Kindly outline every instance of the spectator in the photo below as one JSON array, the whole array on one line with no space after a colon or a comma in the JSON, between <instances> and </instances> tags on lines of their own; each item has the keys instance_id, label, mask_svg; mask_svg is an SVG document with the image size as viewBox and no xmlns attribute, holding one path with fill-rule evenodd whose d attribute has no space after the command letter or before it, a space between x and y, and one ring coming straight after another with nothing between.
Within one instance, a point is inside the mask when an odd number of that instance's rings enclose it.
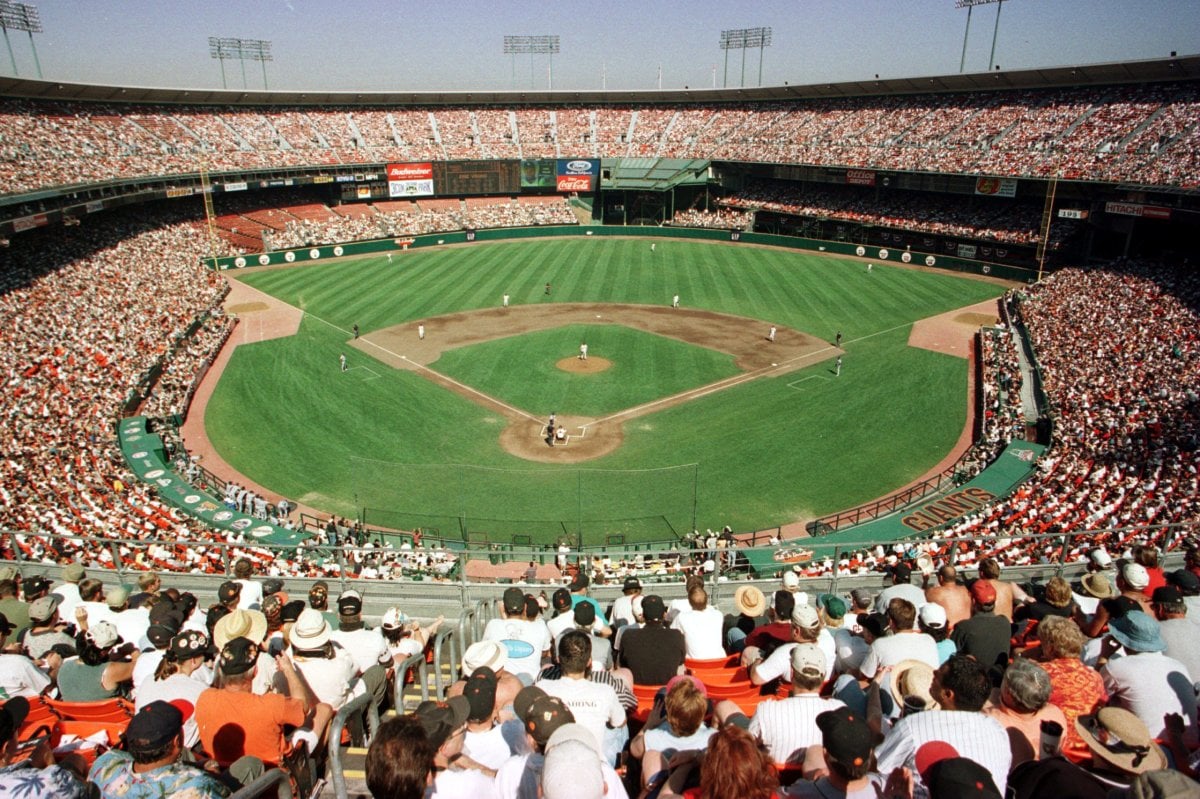
<instances>
[{"instance_id":1,"label":"spectator","mask_svg":"<svg viewBox=\"0 0 1200 799\"><path fill-rule=\"evenodd\" d=\"M540 678L536 685L550 695L560 697L571 711L577 722L585 726L601 744L605 762L612 764L627 739L626 715L614 687L588 680L591 663L591 637L583 632L571 629L559 639L558 648L561 677L557 679Z\"/></svg>"},{"instance_id":2,"label":"spectator","mask_svg":"<svg viewBox=\"0 0 1200 799\"><path fill-rule=\"evenodd\" d=\"M1044 669L1032 660L1018 657L1006 670L999 691L983 712L1000 723L1008 732L1013 766L1039 757L1042 722L1054 722L1065 730L1067 720L1062 710L1049 702L1052 691L1050 677Z\"/></svg>"},{"instance_id":3,"label":"spectator","mask_svg":"<svg viewBox=\"0 0 1200 799\"><path fill-rule=\"evenodd\" d=\"M675 618L671 626L683 633L687 657L696 660L711 660L723 658L725 654L722 637L724 618L716 608L709 606L707 592L701 587L696 587L688 592L689 608L680 612Z\"/></svg>"},{"instance_id":4,"label":"spectator","mask_svg":"<svg viewBox=\"0 0 1200 799\"><path fill-rule=\"evenodd\" d=\"M1062 710L1067 720L1061 744L1062 754L1076 764L1084 762L1091 758L1090 751L1077 732L1074 722L1080 716L1092 713L1107 702L1108 696L1103 680L1096 670L1084 664L1080 659L1085 639L1075 622L1056 616L1048 616L1039 624L1037 633L1040 641L1040 663L1049 676L1051 684L1050 702Z\"/></svg>"},{"instance_id":5,"label":"spectator","mask_svg":"<svg viewBox=\"0 0 1200 799\"><path fill-rule=\"evenodd\" d=\"M446 702L425 701L418 706L414 714L424 729L430 747L433 751L433 767L432 796L459 797L489 797L495 795L494 782L478 769L457 767L454 763L461 753L470 710L468 700L461 696L449 697Z\"/></svg>"},{"instance_id":6,"label":"spectator","mask_svg":"<svg viewBox=\"0 0 1200 799\"><path fill-rule=\"evenodd\" d=\"M1007 733L1002 726L981 712L993 688L984 665L967 656L960 654L952 657L936 670L930 693L941 708L903 716L892 729L876 752L880 773L889 773L897 767L907 767L917 776L915 757L922 745L930 741L946 741L961 755L976 761L987 769L998 787L1003 791L1011 763L1011 756Z\"/></svg>"},{"instance_id":7,"label":"spectator","mask_svg":"<svg viewBox=\"0 0 1200 799\"><path fill-rule=\"evenodd\" d=\"M760 703L748 725L748 730L763 742L775 763L803 763L808 747L817 745L822 739L816 719L826 711L835 710L844 706L840 700L823 698L820 694L827 670L826 656L813 642L794 645L790 653L792 677L790 698L776 701L767 700Z\"/></svg>"},{"instance_id":8,"label":"spectator","mask_svg":"<svg viewBox=\"0 0 1200 799\"><path fill-rule=\"evenodd\" d=\"M752 647L758 650L763 657L769 657L775 649L792 641L791 618L796 606L795 593L784 588L773 593L772 605L769 611L769 622L756 628L746 636L744 649Z\"/></svg>"},{"instance_id":9,"label":"spectator","mask_svg":"<svg viewBox=\"0 0 1200 799\"><path fill-rule=\"evenodd\" d=\"M51 684L49 677L35 666L28 656L9 652L6 647L8 639L14 627L3 614L0 614L0 694L6 697L22 696L28 698L36 697L47 690Z\"/></svg>"},{"instance_id":10,"label":"spectator","mask_svg":"<svg viewBox=\"0 0 1200 799\"><path fill-rule=\"evenodd\" d=\"M642 586L640 580L634 576L628 576L624 581L621 596L615 599L608 614L614 630L626 624L634 623L633 604L634 598L642 594Z\"/></svg>"},{"instance_id":11,"label":"spectator","mask_svg":"<svg viewBox=\"0 0 1200 799\"><path fill-rule=\"evenodd\" d=\"M24 697L12 697L0 709L0 794L7 796L32 796L41 799L84 799L88 794L84 781L87 766L79 754L65 756L61 762L57 764L48 738L42 740L28 758L16 759L18 733L29 712L29 701Z\"/></svg>"},{"instance_id":12,"label":"spectator","mask_svg":"<svg viewBox=\"0 0 1200 799\"><path fill-rule=\"evenodd\" d=\"M973 657L992 671L996 682L1007 665L1009 656L1011 631L1009 619L996 613L997 594L995 587L997 581L989 579L979 579L970 586L973 601L971 618L958 624L951 636L960 654Z\"/></svg>"},{"instance_id":13,"label":"spectator","mask_svg":"<svg viewBox=\"0 0 1200 799\"><path fill-rule=\"evenodd\" d=\"M434 751L427 738L424 727L413 714L388 718L379 726L367 752L365 766L367 785L374 799L423 799L433 771Z\"/></svg>"},{"instance_id":14,"label":"spectator","mask_svg":"<svg viewBox=\"0 0 1200 799\"><path fill-rule=\"evenodd\" d=\"M969 618L971 611L971 597L965 586L957 583L957 571L953 565L945 564L937 570L938 585L925 588L925 597L928 602L936 603L943 608L947 618L947 626L951 630L961 621Z\"/></svg>"},{"instance_id":15,"label":"spectator","mask_svg":"<svg viewBox=\"0 0 1200 799\"><path fill-rule=\"evenodd\" d=\"M1193 680L1200 681L1200 621L1192 618L1188 615L1188 608L1179 589L1171 584L1155 589L1152 598L1153 604L1161 635L1166 646L1163 654L1182 663Z\"/></svg>"},{"instance_id":16,"label":"spectator","mask_svg":"<svg viewBox=\"0 0 1200 799\"><path fill-rule=\"evenodd\" d=\"M647 594L642 601L642 611L645 621L644 628L637 630L627 630L621 637L620 664L629 668L635 685L664 685L683 668L686 651L683 633L679 630L667 627L664 620L665 605L660 596Z\"/></svg>"},{"instance_id":17,"label":"spectator","mask_svg":"<svg viewBox=\"0 0 1200 799\"><path fill-rule=\"evenodd\" d=\"M948 638L948 618L946 610L935 601L931 600L923 607L918 615L918 626L920 631L930 636L936 642L939 660L938 666L958 651L956 644Z\"/></svg>"},{"instance_id":18,"label":"spectator","mask_svg":"<svg viewBox=\"0 0 1200 799\"><path fill-rule=\"evenodd\" d=\"M926 663L932 669L936 669L941 661L938 644L932 636L914 628L917 615L916 609L906 598L894 597L888 604L886 610L890 634L874 640L866 657L860 667L860 673L868 680L873 679L879 670L892 667L905 660L916 660Z\"/></svg>"},{"instance_id":19,"label":"spectator","mask_svg":"<svg viewBox=\"0 0 1200 799\"><path fill-rule=\"evenodd\" d=\"M825 628L816 609L806 603L797 605L793 611L791 623L793 643L777 648L768 658L764 658L758 650L749 647L744 651L742 661L747 668L752 684L761 685L780 679L784 682L791 682L793 678L791 670L791 651L798 644L815 643L825 655L825 671L824 680L828 681L832 676L836 652L833 636Z\"/></svg>"},{"instance_id":20,"label":"spectator","mask_svg":"<svg viewBox=\"0 0 1200 799\"><path fill-rule=\"evenodd\" d=\"M724 635L723 640L729 652L741 652L747 644L749 636L766 621L763 617L766 606L766 600L761 590L754 586L739 586L734 593L734 604L737 615L727 615L724 620Z\"/></svg>"},{"instance_id":21,"label":"spectator","mask_svg":"<svg viewBox=\"0 0 1200 799\"><path fill-rule=\"evenodd\" d=\"M172 638L167 651L155 671L153 681L145 683L136 692L135 708L139 711L157 701L168 702L183 701L194 707L201 693L211 687L205 663L209 653L209 642L205 633L189 630L180 633ZM189 714L183 721L184 747L190 750L197 748L199 741L199 731L194 716Z\"/></svg>"},{"instance_id":22,"label":"spectator","mask_svg":"<svg viewBox=\"0 0 1200 799\"><path fill-rule=\"evenodd\" d=\"M686 773L672 773L668 786L659 794L664 799L672 799L681 795L691 799L722 799L735 796L747 799L773 799L779 787L778 776L767 752L751 734L734 725L726 725L709 739L709 746L699 766L699 787L684 792L681 788L687 777Z\"/></svg>"},{"instance_id":23,"label":"spectator","mask_svg":"<svg viewBox=\"0 0 1200 799\"><path fill-rule=\"evenodd\" d=\"M1200 732L1197 728L1197 702L1192 679L1182 663L1165 655L1166 645L1162 638L1158 621L1141 611L1131 611L1119 618L1113 618L1109 627L1109 636L1124 648L1125 656L1111 659L1099 670L1112 705L1134 713L1156 739L1162 737L1166 731L1164 717L1169 713L1180 713L1185 719L1187 745L1194 747L1200 743Z\"/></svg>"},{"instance_id":24,"label":"spectator","mask_svg":"<svg viewBox=\"0 0 1200 799\"><path fill-rule=\"evenodd\" d=\"M57 684L62 700L72 702L91 702L117 697L127 692L132 682L133 667L140 652L129 645L119 653L115 651L121 641L116 629L112 624L102 621L76 636L76 647L79 657L64 661L57 675ZM129 659L109 659L114 653L118 658L125 657Z\"/></svg>"},{"instance_id":25,"label":"spectator","mask_svg":"<svg viewBox=\"0 0 1200 799\"><path fill-rule=\"evenodd\" d=\"M677 762L681 754L689 753L693 755L703 752L715 731L704 723L709 710L709 701L703 685L695 676L676 676L658 696L642 730L630 741L629 755L641 761L648 751L658 753L664 763ZM642 778L644 788L654 783L659 775L643 767Z\"/></svg>"},{"instance_id":26,"label":"spectator","mask_svg":"<svg viewBox=\"0 0 1200 799\"><path fill-rule=\"evenodd\" d=\"M485 665L472 671L467 678L463 692L469 706L466 731L463 744L463 754L484 773L494 777L498 769L515 753L510 745L504 728L498 724L500 715L497 698L497 674Z\"/></svg>"},{"instance_id":27,"label":"spectator","mask_svg":"<svg viewBox=\"0 0 1200 799\"><path fill-rule=\"evenodd\" d=\"M896 563L890 567L890 575L893 583L877 596L875 602L875 611L886 613L889 604L893 598L901 598L910 602L917 612L926 602L925 592L911 583L911 569L906 563ZM915 611L913 622L915 623Z\"/></svg>"}]
</instances>

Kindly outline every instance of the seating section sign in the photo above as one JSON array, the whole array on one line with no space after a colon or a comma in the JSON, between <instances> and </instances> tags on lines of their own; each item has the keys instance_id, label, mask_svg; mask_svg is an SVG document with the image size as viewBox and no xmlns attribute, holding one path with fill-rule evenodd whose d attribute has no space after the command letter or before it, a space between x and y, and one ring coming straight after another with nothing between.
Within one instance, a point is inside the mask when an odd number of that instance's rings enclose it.
<instances>
[{"instance_id":1,"label":"seating section sign","mask_svg":"<svg viewBox=\"0 0 1200 799\"><path fill-rule=\"evenodd\" d=\"M431 161L420 163L410 163L388 164L387 169L388 196L394 198L403 197L432 196L434 192L433 169Z\"/></svg>"}]
</instances>

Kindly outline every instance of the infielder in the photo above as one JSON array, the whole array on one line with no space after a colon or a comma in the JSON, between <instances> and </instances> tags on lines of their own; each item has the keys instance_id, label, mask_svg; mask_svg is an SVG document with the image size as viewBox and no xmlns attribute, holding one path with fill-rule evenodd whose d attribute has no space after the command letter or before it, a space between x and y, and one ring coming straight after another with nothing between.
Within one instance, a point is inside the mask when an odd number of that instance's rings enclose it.
<instances>
[{"instance_id":1,"label":"infielder","mask_svg":"<svg viewBox=\"0 0 1200 799\"><path fill-rule=\"evenodd\" d=\"M425 338L425 328L423 324L418 324L418 336L421 341Z\"/></svg>"},{"instance_id":2,"label":"infielder","mask_svg":"<svg viewBox=\"0 0 1200 799\"><path fill-rule=\"evenodd\" d=\"M680 296L677 294L673 296L672 305L673 308L678 308L680 301Z\"/></svg>"},{"instance_id":3,"label":"infielder","mask_svg":"<svg viewBox=\"0 0 1200 799\"><path fill-rule=\"evenodd\" d=\"M588 352L588 345L585 343L581 343L580 350L579 359L586 361Z\"/></svg>"}]
</instances>

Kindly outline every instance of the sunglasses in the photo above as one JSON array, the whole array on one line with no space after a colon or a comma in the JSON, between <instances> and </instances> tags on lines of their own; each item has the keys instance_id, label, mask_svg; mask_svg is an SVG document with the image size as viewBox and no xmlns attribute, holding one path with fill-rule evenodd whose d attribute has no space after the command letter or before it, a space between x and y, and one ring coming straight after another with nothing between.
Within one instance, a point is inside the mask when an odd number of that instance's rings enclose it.
<instances>
[{"instance_id":1,"label":"sunglasses","mask_svg":"<svg viewBox=\"0 0 1200 799\"><path fill-rule=\"evenodd\" d=\"M1092 715L1078 717L1079 722L1094 739L1111 752L1122 754L1131 754L1135 756L1131 766L1137 768L1150 753L1150 746L1129 744L1121 740L1116 734L1100 724L1097 717Z\"/></svg>"}]
</instances>

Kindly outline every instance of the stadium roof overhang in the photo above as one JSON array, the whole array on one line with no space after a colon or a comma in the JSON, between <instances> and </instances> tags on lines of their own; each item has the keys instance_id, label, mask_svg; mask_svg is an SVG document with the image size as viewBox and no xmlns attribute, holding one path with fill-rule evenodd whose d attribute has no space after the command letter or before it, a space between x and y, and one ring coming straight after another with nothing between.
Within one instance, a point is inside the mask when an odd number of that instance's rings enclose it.
<instances>
[{"instance_id":1,"label":"stadium roof overhang","mask_svg":"<svg viewBox=\"0 0 1200 799\"><path fill-rule=\"evenodd\" d=\"M238 105L382 105L386 106L489 105L599 105L746 102L797 99L1042 88L1200 79L1200 55L1138 61L1105 63L1038 69L830 83L748 88L631 91L427 92L331 92L239 91L94 85L0 76L0 96L103 102Z\"/></svg>"}]
</instances>

